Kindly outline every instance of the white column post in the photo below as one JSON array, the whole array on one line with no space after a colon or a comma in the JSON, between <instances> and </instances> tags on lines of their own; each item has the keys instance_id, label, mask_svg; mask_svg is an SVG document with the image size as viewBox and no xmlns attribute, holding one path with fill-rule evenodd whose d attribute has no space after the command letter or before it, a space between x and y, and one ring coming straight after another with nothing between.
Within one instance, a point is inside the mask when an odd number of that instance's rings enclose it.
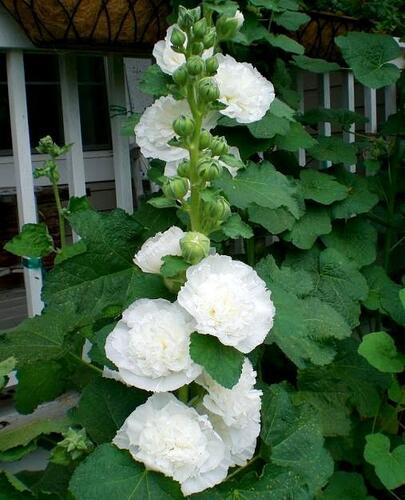
<instances>
[{"instance_id":1,"label":"white column post","mask_svg":"<svg viewBox=\"0 0 405 500\"><path fill-rule=\"evenodd\" d=\"M365 115L369 120L365 127L365 131L369 133L375 133L377 130L377 108L376 93L376 89L371 88L367 87L364 87L364 97Z\"/></svg>"},{"instance_id":2,"label":"white column post","mask_svg":"<svg viewBox=\"0 0 405 500\"><path fill-rule=\"evenodd\" d=\"M129 147L129 139L121 134L122 116L111 117L111 130L113 150L113 157L115 181L117 206L132 214L133 211L133 201L132 186L131 165ZM124 63L122 56L113 55L105 57L107 72L107 76L108 98L109 106L121 106L126 108L125 77Z\"/></svg>"},{"instance_id":3,"label":"white column post","mask_svg":"<svg viewBox=\"0 0 405 500\"><path fill-rule=\"evenodd\" d=\"M320 101L321 106L328 109L331 107L330 81L330 73L324 73L320 75L320 88L321 92ZM331 134L331 123L327 122L323 122L320 126L320 131L321 135L329 137ZM329 168L333 164L329 160L322 163L323 168Z\"/></svg>"},{"instance_id":4,"label":"white column post","mask_svg":"<svg viewBox=\"0 0 405 500\"><path fill-rule=\"evenodd\" d=\"M64 138L66 144L73 144L70 150L66 155L66 164L68 171L69 195L79 197L86 195L85 172L82 141L80 115L79 99L76 62L76 56L69 54L59 55L59 65L61 92ZM74 241L78 240L77 234L73 234Z\"/></svg>"},{"instance_id":5,"label":"white column post","mask_svg":"<svg viewBox=\"0 0 405 500\"><path fill-rule=\"evenodd\" d=\"M395 113L396 113L396 106L397 92L396 85L394 84L384 88L384 101L385 119L388 119L389 116Z\"/></svg>"},{"instance_id":6,"label":"white column post","mask_svg":"<svg viewBox=\"0 0 405 500\"><path fill-rule=\"evenodd\" d=\"M355 112L355 97L354 76L351 71L347 71L344 75L343 88L343 105L345 109ZM349 132L344 133L344 140L349 143L355 142L355 125L354 123L350 125ZM355 165L350 165L348 169L352 172L355 172Z\"/></svg>"},{"instance_id":7,"label":"white column post","mask_svg":"<svg viewBox=\"0 0 405 500\"><path fill-rule=\"evenodd\" d=\"M37 223L36 203L33 178L28 120L26 98L25 80L23 54L21 50L10 50L7 54L7 74L13 154L19 221L20 230L25 223ZM27 301L28 314L32 316L40 313L43 307L41 299L42 275L40 267L34 269L24 267L24 278Z\"/></svg>"}]
</instances>

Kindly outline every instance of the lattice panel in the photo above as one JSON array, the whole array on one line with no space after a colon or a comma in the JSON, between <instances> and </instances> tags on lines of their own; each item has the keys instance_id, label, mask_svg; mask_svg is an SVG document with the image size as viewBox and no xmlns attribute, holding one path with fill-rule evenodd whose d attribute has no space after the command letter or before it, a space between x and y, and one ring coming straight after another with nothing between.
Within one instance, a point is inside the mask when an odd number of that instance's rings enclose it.
<instances>
[{"instance_id":1,"label":"lattice panel","mask_svg":"<svg viewBox=\"0 0 405 500\"><path fill-rule=\"evenodd\" d=\"M8 10L21 26L34 44L46 47L71 47L96 48L108 46L112 48L144 46L149 46L164 36L166 25L166 18L169 12L169 0L0 0L1 4Z\"/></svg>"}]
</instances>

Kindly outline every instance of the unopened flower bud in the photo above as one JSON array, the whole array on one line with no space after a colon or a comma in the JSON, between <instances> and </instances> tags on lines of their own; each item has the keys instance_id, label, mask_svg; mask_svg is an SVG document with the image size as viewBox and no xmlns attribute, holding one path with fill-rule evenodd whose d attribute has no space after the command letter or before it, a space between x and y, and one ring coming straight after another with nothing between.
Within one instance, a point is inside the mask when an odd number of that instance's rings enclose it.
<instances>
[{"instance_id":1,"label":"unopened flower bud","mask_svg":"<svg viewBox=\"0 0 405 500\"><path fill-rule=\"evenodd\" d=\"M207 32L207 22L206 18L202 18L194 24L193 29L193 34L196 41L198 41L202 40Z\"/></svg>"},{"instance_id":2,"label":"unopened flower bud","mask_svg":"<svg viewBox=\"0 0 405 500\"><path fill-rule=\"evenodd\" d=\"M180 117L176 119L173 123L173 128L176 134L181 137L185 137L189 136L193 133L194 129L194 123L192 119L184 116L180 116Z\"/></svg>"},{"instance_id":3,"label":"unopened flower bud","mask_svg":"<svg viewBox=\"0 0 405 500\"><path fill-rule=\"evenodd\" d=\"M198 174L203 180L208 182L213 180L219 176L222 172L222 167L217 160L208 158L204 159L200 160L197 166Z\"/></svg>"},{"instance_id":4,"label":"unopened flower bud","mask_svg":"<svg viewBox=\"0 0 405 500\"><path fill-rule=\"evenodd\" d=\"M204 50L204 45L200 42L193 42L191 46L191 50L192 54L197 55L201 55Z\"/></svg>"},{"instance_id":5,"label":"unopened flower bud","mask_svg":"<svg viewBox=\"0 0 405 500\"><path fill-rule=\"evenodd\" d=\"M204 62L200 56L196 55L190 57L187 62L186 65L188 73L193 76L196 76L202 73L204 69Z\"/></svg>"},{"instance_id":6,"label":"unopened flower bud","mask_svg":"<svg viewBox=\"0 0 405 500\"><path fill-rule=\"evenodd\" d=\"M202 40L205 49L208 49L214 46L216 42L216 32L215 28L212 28L212 29L208 31L206 35L204 36L203 41Z\"/></svg>"},{"instance_id":7,"label":"unopened flower bud","mask_svg":"<svg viewBox=\"0 0 405 500\"><path fill-rule=\"evenodd\" d=\"M199 147L202 150L208 148L210 145L212 140L212 136L211 133L207 130L202 130L200 134Z\"/></svg>"},{"instance_id":8,"label":"unopened flower bud","mask_svg":"<svg viewBox=\"0 0 405 500\"><path fill-rule=\"evenodd\" d=\"M216 57L214 56L213 56L206 59L205 62L206 73L211 76L216 74L219 64Z\"/></svg>"},{"instance_id":9,"label":"unopened flower bud","mask_svg":"<svg viewBox=\"0 0 405 500\"><path fill-rule=\"evenodd\" d=\"M211 143L210 148L214 156L220 156L228 153L228 146L224 137L214 137Z\"/></svg>"},{"instance_id":10,"label":"unopened flower bud","mask_svg":"<svg viewBox=\"0 0 405 500\"><path fill-rule=\"evenodd\" d=\"M177 23L180 28L185 31L189 29L193 24L195 22L194 18L194 14L188 9L187 9L183 6L180 5L178 11L178 18Z\"/></svg>"},{"instance_id":11,"label":"unopened flower bud","mask_svg":"<svg viewBox=\"0 0 405 500\"><path fill-rule=\"evenodd\" d=\"M218 20L216 24L216 28L219 39L223 40L227 40L232 38L237 32L240 26L240 20L235 17L230 18L225 16L221 16Z\"/></svg>"},{"instance_id":12,"label":"unopened flower bud","mask_svg":"<svg viewBox=\"0 0 405 500\"><path fill-rule=\"evenodd\" d=\"M176 69L172 76L174 81L177 85L181 86L185 85L187 81L188 75L187 69L185 64L183 64L183 65Z\"/></svg>"},{"instance_id":13,"label":"unopened flower bud","mask_svg":"<svg viewBox=\"0 0 405 500\"><path fill-rule=\"evenodd\" d=\"M169 199L174 200L178 200L183 199L189 190L189 181L185 178L178 176L170 178L163 184L162 189L165 196Z\"/></svg>"},{"instance_id":14,"label":"unopened flower bud","mask_svg":"<svg viewBox=\"0 0 405 500\"><path fill-rule=\"evenodd\" d=\"M177 174L181 177L189 177L190 171L190 162L187 160L185 160L178 165L177 170Z\"/></svg>"},{"instance_id":15,"label":"unopened flower bud","mask_svg":"<svg viewBox=\"0 0 405 500\"><path fill-rule=\"evenodd\" d=\"M200 80L198 84L198 92L199 98L203 101L207 102L211 102L216 100L220 97L220 92L217 84L214 79L207 77Z\"/></svg>"},{"instance_id":16,"label":"unopened flower bud","mask_svg":"<svg viewBox=\"0 0 405 500\"><path fill-rule=\"evenodd\" d=\"M201 233L197 232L188 232L180 241L180 245L182 252L182 256L187 262L191 264L196 264L204 258L208 256L210 248L210 241L208 237Z\"/></svg>"},{"instance_id":17,"label":"unopened flower bud","mask_svg":"<svg viewBox=\"0 0 405 500\"><path fill-rule=\"evenodd\" d=\"M205 210L208 216L216 220L221 221L225 221L231 214L231 210L229 202L223 197L219 196L216 200L212 202L207 206Z\"/></svg>"},{"instance_id":18,"label":"unopened flower bud","mask_svg":"<svg viewBox=\"0 0 405 500\"><path fill-rule=\"evenodd\" d=\"M182 47L184 44L186 40L186 36L184 32L175 26L173 29L170 40L172 44L176 47Z\"/></svg>"}]
</instances>

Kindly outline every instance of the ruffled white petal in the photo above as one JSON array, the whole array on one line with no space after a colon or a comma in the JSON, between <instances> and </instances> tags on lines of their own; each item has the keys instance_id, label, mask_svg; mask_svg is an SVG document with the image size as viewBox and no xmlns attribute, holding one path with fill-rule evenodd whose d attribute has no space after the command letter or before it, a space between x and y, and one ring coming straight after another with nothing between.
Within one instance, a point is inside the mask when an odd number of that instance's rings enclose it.
<instances>
[{"instance_id":1,"label":"ruffled white petal","mask_svg":"<svg viewBox=\"0 0 405 500\"><path fill-rule=\"evenodd\" d=\"M275 311L270 292L263 281L251 267L241 262L232 260L230 256L218 255L212 255L204 259L198 264L190 267L186 274L187 281L178 294L178 303L196 320L196 330L200 333L216 336L223 344L232 346L244 353L248 353L263 342L273 325L273 319Z\"/></svg>"},{"instance_id":2,"label":"ruffled white petal","mask_svg":"<svg viewBox=\"0 0 405 500\"><path fill-rule=\"evenodd\" d=\"M226 108L220 111L220 113L234 119L240 123L251 123L260 120L266 113L275 97L273 84L260 74L251 64L238 62L230 55L217 54L219 65L217 73L214 77L220 90L220 96L219 101L226 105Z\"/></svg>"},{"instance_id":3,"label":"ruffled white petal","mask_svg":"<svg viewBox=\"0 0 405 500\"><path fill-rule=\"evenodd\" d=\"M187 406L176 399L172 394L162 393L151 396L146 403L136 408L134 412L128 417L112 442L120 448L127 449L135 459L144 463L147 468L160 472L180 482L182 491L185 496L198 492L222 482L226 476L230 461L229 454L221 438L213 429L211 424L206 416L199 415L195 409Z\"/></svg>"},{"instance_id":4,"label":"ruffled white petal","mask_svg":"<svg viewBox=\"0 0 405 500\"><path fill-rule=\"evenodd\" d=\"M173 226L164 232L160 232L148 239L146 241L134 257L134 263L144 272L148 273L159 274L161 265L163 264L162 258L168 255L181 256L180 240L184 237L185 233L181 229L176 226Z\"/></svg>"},{"instance_id":5,"label":"ruffled white petal","mask_svg":"<svg viewBox=\"0 0 405 500\"><path fill-rule=\"evenodd\" d=\"M106 356L113 362L118 370L118 374L110 370L104 370L107 377L121 380L128 385L134 386L148 391L163 392L174 390L193 381L201 372L201 367L192 361L189 352L190 336L194 329L194 323L191 317L175 303L171 303L163 299L140 299L132 304L128 309L124 311L122 319L108 336L105 345Z\"/></svg>"}]
</instances>

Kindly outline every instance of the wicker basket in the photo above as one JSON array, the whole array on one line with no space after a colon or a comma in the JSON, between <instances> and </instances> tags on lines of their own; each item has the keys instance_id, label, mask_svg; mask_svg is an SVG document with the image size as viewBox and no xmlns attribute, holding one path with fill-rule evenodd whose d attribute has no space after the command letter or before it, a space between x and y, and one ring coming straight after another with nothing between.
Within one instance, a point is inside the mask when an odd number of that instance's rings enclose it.
<instances>
[{"instance_id":1,"label":"wicker basket","mask_svg":"<svg viewBox=\"0 0 405 500\"><path fill-rule=\"evenodd\" d=\"M163 37L166 29L166 18L169 12L169 0L30 0L0 0L0 4L5 7L23 28L26 34L35 45L50 48L117 49L133 49L150 46L159 39Z\"/></svg>"},{"instance_id":2,"label":"wicker basket","mask_svg":"<svg viewBox=\"0 0 405 500\"><path fill-rule=\"evenodd\" d=\"M324 59L337 62L341 61L340 51L334 42L335 37L346 34L351 31L371 31L372 23L354 18L321 12L309 12L311 19L309 22L296 32L290 33L291 36L304 46L306 55L311 57Z\"/></svg>"}]
</instances>

